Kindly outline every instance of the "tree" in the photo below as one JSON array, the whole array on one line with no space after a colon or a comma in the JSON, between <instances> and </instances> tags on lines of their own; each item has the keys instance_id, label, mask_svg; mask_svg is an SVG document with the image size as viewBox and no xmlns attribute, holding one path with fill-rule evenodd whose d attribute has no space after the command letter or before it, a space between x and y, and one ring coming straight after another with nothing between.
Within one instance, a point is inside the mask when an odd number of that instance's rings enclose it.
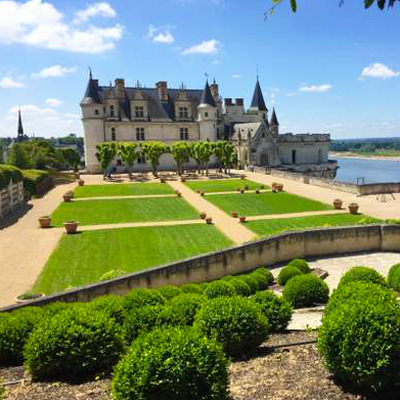
<instances>
[{"instance_id":1,"label":"tree","mask_svg":"<svg viewBox=\"0 0 400 400\"><path fill-rule=\"evenodd\" d=\"M213 144L207 141L203 142L200 142L200 145L198 149L199 156L201 165L206 170L206 174L208 177L208 164L212 155L214 154L214 148Z\"/></svg>"},{"instance_id":2,"label":"tree","mask_svg":"<svg viewBox=\"0 0 400 400\"><path fill-rule=\"evenodd\" d=\"M200 149L203 143L204 142L193 142L189 144L189 156L195 160L197 164L197 172L202 174Z\"/></svg>"},{"instance_id":3,"label":"tree","mask_svg":"<svg viewBox=\"0 0 400 400\"><path fill-rule=\"evenodd\" d=\"M231 143L227 142L225 142L225 144L223 148L223 152L222 163L226 174L230 173L230 168L236 164L238 159L237 153L235 147Z\"/></svg>"},{"instance_id":4,"label":"tree","mask_svg":"<svg viewBox=\"0 0 400 400\"><path fill-rule=\"evenodd\" d=\"M184 163L188 161L190 154L190 145L186 142L175 142L172 147L172 153L173 157L177 164L177 170L179 175L182 175L184 172Z\"/></svg>"},{"instance_id":5,"label":"tree","mask_svg":"<svg viewBox=\"0 0 400 400\"><path fill-rule=\"evenodd\" d=\"M8 163L18 168L23 169L27 169L31 168L31 166L28 154L25 147L20 143L15 143L10 147L8 155Z\"/></svg>"},{"instance_id":6,"label":"tree","mask_svg":"<svg viewBox=\"0 0 400 400\"><path fill-rule=\"evenodd\" d=\"M119 143L117 153L121 158L123 162L128 168L129 177L132 178L132 174L131 171L133 166L135 162L139 157L141 152L137 151L141 148L135 143Z\"/></svg>"},{"instance_id":7,"label":"tree","mask_svg":"<svg viewBox=\"0 0 400 400\"><path fill-rule=\"evenodd\" d=\"M106 178L108 169L117 152L116 145L115 143L103 143L101 144L96 146L97 150L96 156L101 165L101 167L103 171L103 179L105 179Z\"/></svg>"},{"instance_id":8,"label":"tree","mask_svg":"<svg viewBox=\"0 0 400 400\"><path fill-rule=\"evenodd\" d=\"M76 172L78 171L78 167L80 163L80 157L79 153L75 150L71 148L65 148L61 150L61 152L62 156L66 164Z\"/></svg>"},{"instance_id":9,"label":"tree","mask_svg":"<svg viewBox=\"0 0 400 400\"><path fill-rule=\"evenodd\" d=\"M141 148L146 157L146 159L150 161L152 165L153 174L156 178L158 175L158 171L159 161L162 155L165 154L170 153L170 147L161 142L146 142L141 144Z\"/></svg>"}]
</instances>

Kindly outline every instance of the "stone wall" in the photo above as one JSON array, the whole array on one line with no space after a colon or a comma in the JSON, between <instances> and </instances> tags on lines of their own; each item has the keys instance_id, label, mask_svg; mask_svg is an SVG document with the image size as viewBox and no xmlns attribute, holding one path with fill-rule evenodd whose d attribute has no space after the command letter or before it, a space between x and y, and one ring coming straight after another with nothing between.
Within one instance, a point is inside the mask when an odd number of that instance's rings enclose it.
<instances>
[{"instance_id":1,"label":"stone wall","mask_svg":"<svg viewBox=\"0 0 400 400\"><path fill-rule=\"evenodd\" d=\"M23 181L13 184L12 182L6 189L0 190L0 219L4 218L8 214L19 206L24 203L24 190Z\"/></svg>"},{"instance_id":2,"label":"stone wall","mask_svg":"<svg viewBox=\"0 0 400 400\"><path fill-rule=\"evenodd\" d=\"M122 295L136 288L147 287L156 288L163 285L179 285L191 282L203 282L221 278L226 275L244 273L261 266L270 266L296 258L305 258L318 256L337 255L358 252L374 252L385 251L400 252L400 225L370 225L368 226L359 226L317 229L300 232L293 232L248 243L239 246L150 269L108 281L90 285L67 292L54 294L29 303L31 305L42 305L57 301L73 302L78 301L89 301L99 296L110 294ZM9 311L22 306L7 307L2 311Z\"/></svg>"},{"instance_id":3,"label":"stone wall","mask_svg":"<svg viewBox=\"0 0 400 400\"><path fill-rule=\"evenodd\" d=\"M377 194L381 194L400 193L400 182L396 182L398 183L380 183L370 184L358 185L358 195L361 196Z\"/></svg>"}]
</instances>

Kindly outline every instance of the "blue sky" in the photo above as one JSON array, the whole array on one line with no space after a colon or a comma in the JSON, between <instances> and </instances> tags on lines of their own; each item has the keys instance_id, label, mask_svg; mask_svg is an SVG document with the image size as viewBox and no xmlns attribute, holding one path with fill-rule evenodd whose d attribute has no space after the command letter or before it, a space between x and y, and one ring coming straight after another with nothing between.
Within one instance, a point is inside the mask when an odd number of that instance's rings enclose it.
<instances>
[{"instance_id":1,"label":"blue sky","mask_svg":"<svg viewBox=\"0 0 400 400\"><path fill-rule=\"evenodd\" d=\"M22 106L25 129L28 134L56 136L74 132L82 135L79 104L85 89L89 65L102 85L123 77L129 86L138 80L148 87L160 80L167 80L170 87L177 87L183 82L189 88L203 88L206 73L217 80L223 97L244 97L248 107L255 84L257 65L263 90L269 109L275 105L283 132L330 132L333 138L358 137L400 136L400 50L398 40L400 36L400 6L384 13L376 9L363 10L362 0L346 0L345 5L338 8L339 0L300 0L297 14L291 14L288 4L283 4L274 15L265 20L264 13L271 4L270 0L129 0L97 2L42 0L18 1L0 0L0 136L15 135L17 106Z\"/></svg>"}]
</instances>

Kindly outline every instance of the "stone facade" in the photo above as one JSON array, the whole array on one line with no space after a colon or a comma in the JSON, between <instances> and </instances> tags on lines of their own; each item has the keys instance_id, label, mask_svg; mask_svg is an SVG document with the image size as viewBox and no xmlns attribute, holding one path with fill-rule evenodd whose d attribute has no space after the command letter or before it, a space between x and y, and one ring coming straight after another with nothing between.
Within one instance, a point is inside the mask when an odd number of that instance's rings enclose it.
<instances>
[{"instance_id":1,"label":"stone facade","mask_svg":"<svg viewBox=\"0 0 400 400\"><path fill-rule=\"evenodd\" d=\"M308 166L318 166L320 170L328 160L330 135L322 134L307 134L297 135L279 133L279 123L274 109L270 122L258 78L250 108L246 111L243 98L226 98L224 102L220 96L218 84L214 81L210 86L207 81L204 90L188 89L182 86L178 89L169 88L166 81L157 82L154 88L145 88L138 83L133 87L126 87L124 79L116 79L114 85L102 86L90 75L88 85L81 106L85 138L85 156L86 170L91 173L100 172L100 166L96 156L96 146L102 142L119 141L126 142L161 141L167 144L172 144L177 141L205 141L230 140L238 150L240 167L245 167L250 165L285 168L291 170ZM171 170L175 169L175 162L169 154L161 158L160 169ZM143 159L135 165L134 170L139 171L151 170L151 166ZM121 170L126 169L117 157L112 164ZM185 167L194 167L195 163L190 160Z\"/></svg>"}]
</instances>

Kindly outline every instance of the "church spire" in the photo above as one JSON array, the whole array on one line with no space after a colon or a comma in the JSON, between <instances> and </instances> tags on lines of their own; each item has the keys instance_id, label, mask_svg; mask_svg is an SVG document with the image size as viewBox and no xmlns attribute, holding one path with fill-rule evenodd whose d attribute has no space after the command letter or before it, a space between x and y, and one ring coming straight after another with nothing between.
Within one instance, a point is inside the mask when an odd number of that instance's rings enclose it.
<instances>
[{"instance_id":1,"label":"church spire","mask_svg":"<svg viewBox=\"0 0 400 400\"><path fill-rule=\"evenodd\" d=\"M203 91L200 102L200 105L209 105L213 107L217 107L216 106L208 81L208 79L207 79L204 90Z\"/></svg>"},{"instance_id":2,"label":"church spire","mask_svg":"<svg viewBox=\"0 0 400 400\"><path fill-rule=\"evenodd\" d=\"M18 141L22 141L24 138L24 131L23 127L21 114L21 110L19 108L18 113L18 124L17 135L17 139Z\"/></svg>"},{"instance_id":3,"label":"church spire","mask_svg":"<svg viewBox=\"0 0 400 400\"><path fill-rule=\"evenodd\" d=\"M252 100L251 105L251 109L255 109L261 111L268 111L267 107L266 107L264 99L261 88L259 83L258 74L257 76L257 80Z\"/></svg>"},{"instance_id":4,"label":"church spire","mask_svg":"<svg viewBox=\"0 0 400 400\"><path fill-rule=\"evenodd\" d=\"M275 108L273 108L273 112L271 118L270 125L274 125L279 126L279 123L276 115Z\"/></svg>"}]
</instances>

